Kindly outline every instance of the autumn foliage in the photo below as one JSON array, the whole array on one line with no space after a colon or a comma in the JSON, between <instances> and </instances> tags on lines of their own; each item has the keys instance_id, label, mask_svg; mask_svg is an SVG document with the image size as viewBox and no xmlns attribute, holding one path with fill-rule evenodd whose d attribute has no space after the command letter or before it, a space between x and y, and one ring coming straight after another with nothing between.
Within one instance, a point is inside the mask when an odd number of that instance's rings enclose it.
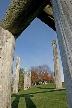
<instances>
[{"instance_id":1,"label":"autumn foliage","mask_svg":"<svg viewBox=\"0 0 72 108\"><path fill-rule=\"evenodd\" d=\"M35 70L31 70L32 82L38 82L39 78L38 80L38 75L36 71Z\"/></svg>"},{"instance_id":2,"label":"autumn foliage","mask_svg":"<svg viewBox=\"0 0 72 108\"><path fill-rule=\"evenodd\" d=\"M31 67L31 70L32 82L38 82L40 81L44 82L45 81L50 82L54 82L53 73L50 68L49 66L45 65L41 65L36 67Z\"/></svg>"}]
</instances>

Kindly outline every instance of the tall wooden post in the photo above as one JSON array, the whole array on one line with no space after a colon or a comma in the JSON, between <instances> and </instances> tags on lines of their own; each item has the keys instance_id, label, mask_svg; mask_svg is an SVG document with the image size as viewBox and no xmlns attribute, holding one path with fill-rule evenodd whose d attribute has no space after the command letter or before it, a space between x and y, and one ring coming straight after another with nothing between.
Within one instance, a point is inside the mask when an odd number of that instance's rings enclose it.
<instances>
[{"instance_id":1,"label":"tall wooden post","mask_svg":"<svg viewBox=\"0 0 72 108\"><path fill-rule=\"evenodd\" d=\"M26 89L31 88L31 71L30 74L27 72L26 67L24 69L24 90L28 90Z\"/></svg>"},{"instance_id":2,"label":"tall wooden post","mask_svg":"<svg viewBox=\"0 0 72 108\"><path fill-rule=\"evenodd\" d=\"M62 62L64 75L64 79L66 88L66 92L68 105L68 108L72 108L72 0L51 0L52 4L52 6L54 14L55 23L57 34L58 41L60 49Z\"/></svg>"},{"instance_id":3,"label":"tall wooden post","mask_svg":"<svg viewBox=\"0 0 72 108\"><path fill-rule=\"evenodd\" d=\"M17 58L15 70L14 82L13 89L13 93L18 93L18 86L19 80L19 76L20 64L20 57L17 56Z\"/></svg>"},{"instance_id":4,"label":"tall wooden post","mask_svg":"<svg viewBox=\"0 0 72 108\"><path fill-rule=\"evenodd\" d=\"M55 79L55 83L56 89L62 89L62 81L60 71L60 67L58 55L57 47L56 40L53 40L52 43L53 50L54 62L54 69Z\"/></svg>"},{"instance_id":5,"label":"tall wooden post","mask_svg":"<svg viewBox=\"0 0 72 108\"><path fill-rule=\"evenodd\" d=\"M14 54L15 40L14 36L8 31L3 29L3 28L0 27L0 108L11 108L11 82L12 72L13 60Z\"/></svg>"}]
</instances>

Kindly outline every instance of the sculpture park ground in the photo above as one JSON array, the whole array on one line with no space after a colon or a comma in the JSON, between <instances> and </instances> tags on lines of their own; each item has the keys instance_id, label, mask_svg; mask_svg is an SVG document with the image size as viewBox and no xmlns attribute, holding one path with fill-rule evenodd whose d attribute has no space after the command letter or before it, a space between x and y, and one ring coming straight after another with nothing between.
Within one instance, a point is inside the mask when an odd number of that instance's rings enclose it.
<instances>
[{"instance_id":1,"label":"sculpture park ground","mask_svg":"<svg viewBox=\"0 0 72 108\"><path fill-rule=\"evenodd\" d=\"M48 84L33 86L33 87L29 89L24 91L25 90L20 90L19 93L13 94L12 95L12 108L68 108L66 97L66 90L64 89L59 90L55 90L55 85L52 83ZM63 82L63 87L65 87L64 84Z\"/></svg>"},{"instance_id":2,"label":"sculpture park ground","mask_svg":"<svg viewBox=\"0 0 72 108\"><path fill-rule=\"evenodd\" d=\"M65 96L67 96L67 98L68 108L72 108L72 0L32 0L12 0L10 5L9 5L8 9L1 22L0 23L0 108L11 108L11 78L12 70L14 55L15 46L16 40L20 35L30 24L36 17L40 18L43 22L45 20L44 18L40 16L43 15L44 12L47 13L47 18L46 16L47 22L44 22L54 29L56 28L57 37L60 51L63 69L65 86L66 88L66 92ZM34 95L38 94L39 91L32 90L34 91L32 93L30 90L30 94L28 90L27 94L21 93L14 95L16 97L12 104L12 106L14 102L17 107L13 107L16 108L18 108L18 104L20 104L20 100L25 97L26 105L27 108L37 108L41 106L41 108L63 108L67 108L67 106L64 106L64 98L66 97L62 97L62 99L59 99L59 94L57 99L56 95L57 97L57 92L59 92L59 91L55 91L50 89L47 89L51 91L41 91L42 93L41 95L44 93L44 96L40 96L35 98ZM28 101L29 103L30 95L34 102L33 103L37 101L38 104L35 103L36 106L32 107L33 106L28 107L27 104ZM60 92L60 96L63 96L65 92L62 94L61 95L61 90ZM50 106L48 106L47 105L49 105L49 99L50 101L51 102ZM50 95L48 95L48 97L46 93L50 93ZM59 104L57 106L57 101L59 101ZM19 108L22 108L22 105L21 104ZM45 97L46 100L44 102L44 97ZM56 92L56 94L55 95L51 93L55 93ZM36 89L43 90L39 88L38 88ZM54 102L52 101L53 99L54 97ZM52 99L51 101L50 99L51 97ZM30 103L31 105L31 101L32 101L31 99ZM61 100L62 102L61 104L60 102ZM40 105L40 106L37 105L41 104ZM55 107L53 106L56 105ZM24 106L23 107L24 108L25 108ZM46 98L45 96L46 95ZM51 96L52 95L54 96ZM60 100L57 100L58 99ZM17 99L17 102L16 101ZM17 103L17 106L16 104ZM45 105L46 103L46 106ZM58 106L59 105L61 106ZM43 13L42 12L43 11Z\"/></svg>"}]
</instances>

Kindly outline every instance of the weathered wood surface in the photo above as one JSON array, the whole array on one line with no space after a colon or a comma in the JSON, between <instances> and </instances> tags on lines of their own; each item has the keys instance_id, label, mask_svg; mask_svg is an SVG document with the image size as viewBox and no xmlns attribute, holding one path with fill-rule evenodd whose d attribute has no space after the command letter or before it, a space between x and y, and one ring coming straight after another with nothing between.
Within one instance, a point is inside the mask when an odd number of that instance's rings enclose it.
<instances>
[{"instance_id":1,"label":"weathered wood surface","mask_svg":"<svg viewBox=\"0 0 72 108\"><path fill-rule=\"evenodd\" d=\"M55 31L56 31L55 25L54 18L52 15L48 14L42 10L38 16L36 17L38 18L44 23L48 25L50 27ZM44 17L43 18L43 16L44 16Z\"/></svg>"},{"instance_id":2,"label":"weathered wood surface","mask_svg":"<svg viewBox=\"0 0 72 108\"><path fill-rule=\"evenodd\" d=\"M53 40L52 43L53 50L54 62L54 70L55 82L56 89L62 89L62 81L60 71L60 67L58 55L57 47L56 40Z\"/></svg>"},{"instance_id":3,"label":"weathered wood surface","mask_svg":"<svg viewBox=\"0 0 72 108\"><path fill-rule=\"evenodd\" d=\"M16 64L15 71L14 81L13 86L13 93L18 93L18 89L19 77L20 64L20 58L21 57L17 56Z\"/></svg>"},{"instance_id":4,"label":"weathered wood surface","mask_svg":"<svg viewBox=\"0 0 72 108\"><path fill-rule=\"evenodd\" d=\"M38 18L43 22L53 29L55 31L56 31L54 19L53 11L52 10L52 6L50 2L40 13L37 17ZM44 17L43 18L43 16L44 16Z\"/></svg>"},{"instance_id":5,"label":"weathered wood surface","mask_svg":"<svg viewBox=\"0 0 72 108\"><path fill-rule=\"evenodd\" d=\"M0 108L11 108L11 85L12 71L13 61L14 53L15 39L13 35L8 31L3 29L3 28L0 27Z\"/></svg>"},{"instance_id":6,"label":"weathered wood surface","mask_svg":"<svg viewBox=\"0 0 72 108\"><path fill-rule=\"evenodd\" d=\"M27 71L25 66L24 71L24 90L26 90L30 88L31 88L31 72L30 70L30 75Z\"/></svg>"},{"instance_id":7,"label":"weathered wood surface","mask_svg":"<svg viewBox=\"0 0 72 108\"><path fill-rule=\"evenodd\" d=\"M72 0L50 0L52 1L52 5L54 14L55 23L57 34L59 46L61 55L62 62L64 75L64 80L66 88L66 92L68 104L68 108L72 108Z\"/></svg>"},{"instance_id":8,"label":"weathered wood surface","mask_svg":"<svg viewBox=\"0 0 72 108\"><path fill-rule=\"evenodd\" d=\"M27 27L31 22L32 20L38 16L40 12L44 9L47 4L51 4L50 1L51 0L12 0L12 1L9 7L8 8L8 9L5 15L4 16L4 17L1 22L0 25L0 26L9 31L15 36L16 36L16 38L21 34L23 30L27 28Z\"/></svg>"}]
</instances>

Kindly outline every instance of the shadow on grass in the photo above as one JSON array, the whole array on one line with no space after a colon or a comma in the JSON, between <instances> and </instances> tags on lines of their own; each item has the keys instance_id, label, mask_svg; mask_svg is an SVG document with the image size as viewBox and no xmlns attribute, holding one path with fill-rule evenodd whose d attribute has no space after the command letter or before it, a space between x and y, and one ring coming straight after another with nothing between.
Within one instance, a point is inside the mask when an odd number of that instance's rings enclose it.
<instances>
[{"instance_id":1,"label":"shadow on grass","mask_svg":"<svg viewBox=\"0 0 72 108\"><path fill-rule=\"evenodd\" d=\"M36 106L30 98L31 97L33 97L33 94L44 93L49 92L53 92L62 91L66 89L55 90L57 89L50 88L53 90L50 90L38 92L31 93L18 95L14 94L12 94L12 97L16 97L14 101L12 103L12 108L18 108L18 105L20 97L24 97L25 99L26 104L26 108L38 108Z\"/></svg>"},{"instance_id":2,"label":"shadow on grass","mask_svg":"<svg viewBox=\"0 0 72 108\"><path fill-rule=\"evenodd\" d=\"M38 87L36 88L43 89L56 89L54 88L46 88Z\"/></svg>"},{"instance_id":3,"label":"shadow on grass","mask_svg":"<svg viewBox=\"0 0 72 108\"><path fill-rule=\"evenodd\" d=\"M12 97L16 97L14 101L13 101L11 105L12 107L13 108L18 108L19 101L20 97L25 97L26 107L27 108L38 108L36 106L30 98L31 97L32 97L34 96L29 94L25 94L19 95L13 94Z\"/></svg>"},{"instance_id":4,"label":"shadow on grass","mask_svg":"<svg viewBox=\"0 0 72 108\"><path fill-rule=\"evenodd\" d=\"M58 90L54 88L54 89L42 91L40 92L41 91L37 92L31 93L28 94L32 94L43 93L50 92L54 92L66 90L65 88L62 89L58 89Z\"/></svg>"},{"instance_id":5,"label":"shadow on grass","mask_svg":"<svg viewBox=\"0 0 72 108\"><path fill-rule=\"evenodd\" d=\"M13 108L18 108L19 98L20 100L20 95L13 94L12 98L13 97L16 97L14 101L13 101L11 105L12 107Z\"/></svg>"},{"instance_id":6,"label":"shadow on grass","mask_svg":"<svg viewBox=\"0 0 72 108\"><path fill-rule=\"evenodd\" d=\"M30 98L31 97L33 97L33 95L25 95L26 108L38 108L36 106Z\"/></svg>"}]
</instances>

